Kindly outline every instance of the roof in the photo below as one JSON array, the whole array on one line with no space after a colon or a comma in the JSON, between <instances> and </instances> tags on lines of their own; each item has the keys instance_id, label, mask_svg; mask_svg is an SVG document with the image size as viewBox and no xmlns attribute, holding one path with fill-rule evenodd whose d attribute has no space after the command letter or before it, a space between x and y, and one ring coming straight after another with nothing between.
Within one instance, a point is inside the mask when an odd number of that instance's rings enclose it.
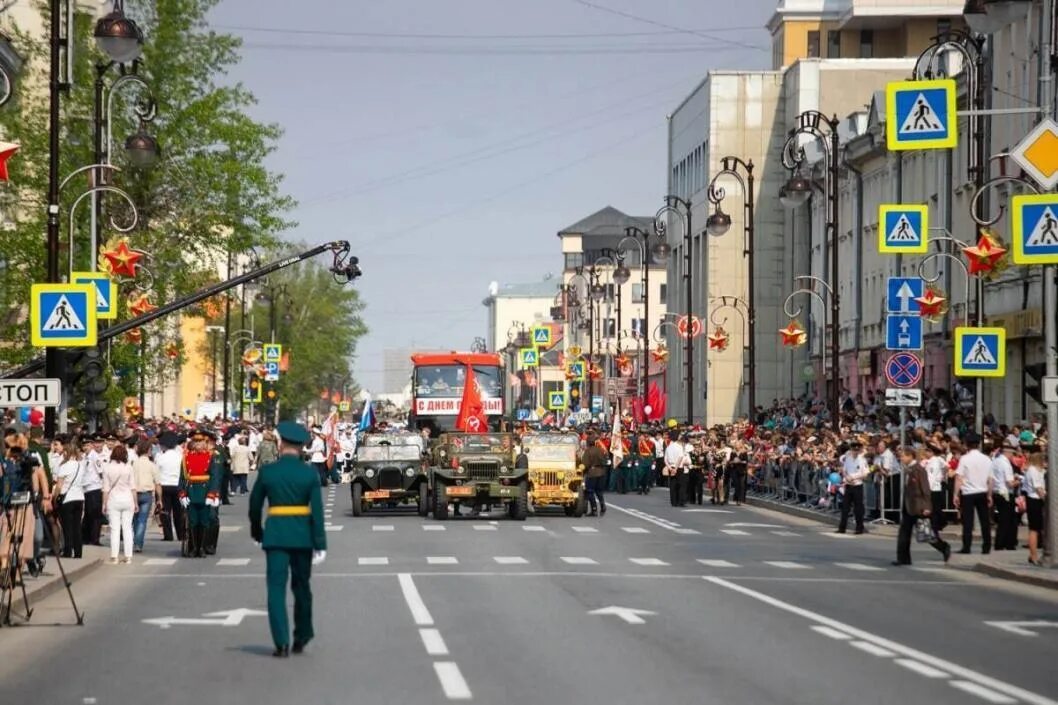
<instances>
[{"instance_id":1,"label":"roof","mask_svg":"<svg viewBox=\"0 0 1058 705\"><path fill-rule=\"evenodd\" d=\"M558 291L561 284L561 279L552 277L538 282L499 285L489 296L486 301L496 298L553 298Z\"/></svg>"},{"instance_id":2,"label":"roof","mask_svg":"<svg viewBox=\"0 0 1058 705\"><path fill-rule=\"evenodd\" d=\"M611 206L606 207L587 217L559 231L557 236L572 235L580 235L584 237L623 237L627 227L636 227L650 231L654 221L653 217L647 216L630 216Z\"/></svg>"}]
</instances>

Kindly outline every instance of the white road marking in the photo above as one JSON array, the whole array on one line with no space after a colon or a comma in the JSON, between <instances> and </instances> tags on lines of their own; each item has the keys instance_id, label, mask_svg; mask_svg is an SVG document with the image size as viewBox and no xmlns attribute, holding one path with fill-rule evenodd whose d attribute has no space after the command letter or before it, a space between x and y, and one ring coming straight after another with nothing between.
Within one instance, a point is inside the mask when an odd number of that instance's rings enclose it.
<instances>
[{"instance_id":1,"label":"white road marking","mask_svg":"<svg viewBox=\"0 0 1058 705\"><path fill-rule=\"evenodd\" d=\"M852 646L874 656L889 658L896 656L894 652L879 646L871 642L857 640L850 642Z\"/></svg>"},{"instance_id":2,"label":"white road marking","mask_svg":"<svg viewBox=\"0 0 1058 705\"><path fill-rule=\"evenodd\" d=\"M943 671L921 663L911 659L896 659L895 663L900 665L925 677L935 679L948 677L947 673Z\"/></svg>"},{"instance_id":3,"label":"white road marking","mask_svg":"<svg viewBox=\"0 0 1058 705\"><path fill-rule=\"evenodd\" d=\"M431 556L426 558L429 565L453 565L458 564L458 559L453 556Z\"/></svg>"},{"instance_id":4,"label":"white road marking","mask_svg":"<svg viewBox=\"0 0 1058 705\"><path fill-rule=\"evenodd\" d=\"M496 531L498 527L490 524L474 524L473 529L477 531Z\"/></svg>"},{"instance_id":5,"label":"white road marking","mask_svg":"<svg viewBox=\"0 0 1058 705\"><path fill-rule=\"evenodd\" d=\"M852 539L857 538L855 534L844 533L828 532L820 532L820 535L837 539Z\"/></svg>"},{"instance_id":6,"label":"white road marking","mask_svg":"<svg viewBox=\"0 0 1058 705\"><path fill-rule=\"evenodd\" d=\"M560 558L565 563L573 565L598 565L597 561L588 557L564 556Z\"/></svg>"},{"instance_id":7,"label":"white road marking","mask_svg":"<svg viewBox=\"0 0 1058 705\"><path fill-rule=\"evenodd\" d=\"M884 571L884 568L867 564L850 562L834 562L835 566L851 570L865 572L875 572Z\"/></svg>"},{"instance_id":8,"label":"white road marking","mask_svg":"<svg viewBox=\"0 0 1058 705\"><path fill-rule=\"evenodd\" d=\"M848 640L852 638L849 635L841 631L822 625L815 625L810 628L818 633L833 639L840 640Z\"/></svg>"},{"instance_id":9,"label":"white road marking","mask_svg":"<svg viewBox=\"0 0 1058 705\"><path fill-rule=\"evenodd\" d=\"M742 522L736 522L734 523L728 523L724 526L735 528L757 528L778 529L782 529L783 525L775 525L762 523Z\"/></svg>"},{"instance_id":10,"label":"white road marking","mask_svg":"<svg viewBox=\"0 0 1058 705\"><path fill-rule=\"evenodd\" d=\"M523 525L522 527L523 531L532 532L546 532L547 528L543 526L539 525Z\"/></svg>"},{"instance_id":11,"label":"white road marking","mask_svg":"<svg viewBox=\"0 0 1058 705\"><path fill-rule=\"evenodd\" d=\"M344 525L329 525L325 527L325 531L331 532L336 531L341 531L344 527Z\"/></svg>"},{"instance_id":12,"label":"white road marking","mask_svg":"<svg viewBox=\"0 0 1058 705\"><path fill-rule=\"evenodd\" d=\"M935 573L946 572L946 568L939 566L916 566L912 565L914 566L909 566L911 569L919 572L930 573Z\"/></svg>"},{"instance_id":13,"label":"white road marking","mask_svg":"<svg viewBox=\"0 0 1058 705\"><path fill-rule=\"evenodd\" d=\"M681 511L688 513L735 513L731 510L715 509L693 508L686 508Z\"/></svg>"},{"instance_id":14,"label":"white road marking","mask_svg":"<svg viewBox=\"0 0 1058 705\"><path fill-rule=\"evenodd\" d=\"M1018 702L1017 700L1004 694L969 681L959 680L953 680L949 682L951 686L976 696L991 703L999 705Z\"/></svg>"},{"instance_id":15,"label":"white road marking","mask_svg":"<svg viewBox=\"0 0 1058 705\"><path fill-rule=\"evenodd\" d=\"M449 656L449 651L439 631L433 628L424 628L419 630L420 636L428 655L433 656Z\"/></svg>"},{"instance_id":16,"label":"white road marking","mask_svg":"<svg viewBox=\"0 0 1058 705\"><path fill-rule=\"evenodd\" d=\"M530 562L522 557L514 556L497 556L493 558L495 562L502 565L514 565L527 564Z\"/></svg>"},{"instance_id":17,"label":"white road marking","mask_svg":"<svg viewBox=\"0 0 1058 705\"><path fill-rule=\"evenodd\" d=\"M656 558L629 558L629 561L637 565L644 566L667 566L671 564Z\"/></svg>"},{"instance_id":18,"label":"white road marking","mask_svg":"<svg viewBox=\"0 0 1058 705\"><path fill-rule=\"evenodd\" d=\"M222 558L217 561L217 566L246 566L251 562L251 558Z\"/></svg>"},{"instance_id":19,"label":"white road marking","mask_svg":"<svg viewBox=\"0 0 1058 705\"><path fill-rule=\"evenodd\" d=\"M380 566L389 565L389 561L388 557L358 557L358 565L365 566Z\"/></svg>"},{"instance_id":20,"label":"white road marking","mask_svg":"<svg viewBox=\"0 0 1058 705\"><path fill-rule=\"evenodd\" d=\"M696 535L702 533L696 529L684 528L677 528L672 530L677 534L686 535Z\"/></svg>"},{"instance_id":21,"label":"white road marking","mask_svg":"<svg viewBox=\"0 0 1058 705\"><path fill-rule=\"evenodd\" d=\"M149 566L171 566L176 564L177 560L176 558L149 558L142 564Z\"/></svg>"},{"instance_id":22,"label":"white road marking","mask_svg":"<svg viewBox=\"0 0 1058 705\"><path fill-rule=\"evenodd\" d=\"M782 530L784 531L773 531L771 532L773 535L785 537L798 537L801 535L793 531L788 531Z\"/></svg>"},{"instance_id":23,"label":"white road marking","mask_svg":"<svg viewBox=\"0 0 1058 705\"><path fill-rule=\"evenodd\" d=\"M649 514L640 510L627 508L616 505L611 502L608 506L612 508L636 518L677 533L700 533L693 529L681 530L681 525L666 519Z\"/></svg>"},{"instance_id":24,"label":"white road marking","mask_svg":"<svg viewBox=\"0 0 1058 705\"><path fill-rule=\"evenodd\" d=\"M572 526L572 531L579 533L598 533L598 529L594 527Z\"/></svg>"},{"instance_id":25,"label":"white road marking","mask_svg":"<svg viewBox=\"0 0 1058 705\"><path fill-rule=\"evenodd\" d=\"M406 573L398 574L398 580L404 597L408 607L417 626L433 626L434 622L432 617L421 597L413 580L411 575Z\"/></svg>"},{"instance_id":26,"label":"white road marking","mask_svg":"<svg viewBox=\"0 0 1058 705\"><path fill-rule=\"evenodd\" d=\"M425 531L444 531L448 528L442 525L436 524L423 524L421 528Z\"/></svg>"},{"instance_id":27,"label":"white road marking","mask_svg":"<svg viewBox=\"0 0 1058 705\"><path fill-rule=\"evenodd\" d=\"M651 532L648 529L640 527L621 527L622 531L632 534L646 534Z\"/></svg>"},{"instance_id":28,"label":"white road marking","mask_svg":"<svg viewBox=\"0 0 1058 705\"><path fill-rule=\"evenodd\" d=\"M967 686L979 686L979 690L973 694L985 697L982 693L997 695L1004 693L1017 700L994 701L1005 703L1019 700L1032 705L1058 705L1058 701L986 675L943 659L851 626L826 616L786 602L719 577L707 576L702 579L715 585L723 587L776 608L802 617L810 621L845 632L858 639L869 642L900 655L943 670L966 681L951 681L953 686L970 692L965 686L956 684L968 681Z\"/></svg>"},{"instance_id":29,"label":"white road marking","mask_svg":"<svg viewBox=\"0 0 1058 705\"><path fill-rule=\"evenodd\" d=\"M434 668L446 696L449 700L468 700L472 699L472 694L456 663L452 662L434 662Z\"/></svg>"},{"instance_id":30,"label":"white road marking","mask_svg":"<svg viewBox=\"0 0 1058 705\"><path fill-rule=\"evenodd\" d=\"M1058 621L1044 620L1032 620L1030 621L985 621L984 624L1021 636L1037 637L1038 633L1033 629L1041 629L1058 627Z\"/></svg>"},{"instance_id":31,"label":"white road marking","mask_svg":"<svg viewBox=\"0 0 1058 705\"><path fill-rule=\"evenodd\" d=\"M390 532L394 531L394 525L380 525L376 524L372 526L372 530L376 532Z\"/></svg>"},{"instance_id":32,"label":"white road marking","mask_svg":"<svg viewBox=\"0 0 1058 705\"><path fill-rule=\"evenodd\" d=\"M808 569L808 566L798 563L790 561L764 561L765 564L784 569Z\"/></svg>"},{"instance_id":33,"label":"white road marking","mask_svg":"<svg viewBox=\"0 0 1058 705\"><path fill-rule=\"evenodd\" d=\"M729 535L746 536L752 535L749 532L737 529L722 529L721 532Z\"/></svg>"},{"instance_id":34,"label":"white road marking","mask_svg":"<svg viewBox=\"0 0 1058 705\"><path fill-rule=\"evenodd\" d=\"M697 559L697 562L707 567L720 568L736 568L741 567L737 564L729 561L717 559Z\"/></svg>"},{"instance_id":35,"label":"white road marking","mask_svg":"<svg viewBox=\"0 0 1058 705\"><path fill-rule=\"evenodd\" d=\"M225 526L220 527L219 531L223 533L230 532L236 532L242 529L242 526L237 525L231 526Z\"/></svg>"}]
</instances>

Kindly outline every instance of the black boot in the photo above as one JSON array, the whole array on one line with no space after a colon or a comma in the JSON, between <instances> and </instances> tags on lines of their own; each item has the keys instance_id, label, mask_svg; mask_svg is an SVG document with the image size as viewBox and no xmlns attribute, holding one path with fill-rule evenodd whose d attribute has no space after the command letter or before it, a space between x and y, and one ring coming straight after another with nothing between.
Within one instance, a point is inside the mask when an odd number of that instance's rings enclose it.
<instances>
[{"instance_id":1,"label":"black boot","mask_svg":"<svg viewBox=\"0 0 1058 705\"><path fill-rule=\"evenodd\" d=\"M204 527L196 527L192 532L192 538L194 549L193 557L204 557L205 535L205 531Z\"/></svg>"},{"instance_id":2,"label":"black boot","mask_svg":"<svg viewBox=\"0 0 1058 705\"><path fill-rule=\"evenodd\" d=\"M219 524L214 524L206 529L206 539L204 549L206 555L214 555L216 552L219 539Z\"/></svg>"}]
</instances>

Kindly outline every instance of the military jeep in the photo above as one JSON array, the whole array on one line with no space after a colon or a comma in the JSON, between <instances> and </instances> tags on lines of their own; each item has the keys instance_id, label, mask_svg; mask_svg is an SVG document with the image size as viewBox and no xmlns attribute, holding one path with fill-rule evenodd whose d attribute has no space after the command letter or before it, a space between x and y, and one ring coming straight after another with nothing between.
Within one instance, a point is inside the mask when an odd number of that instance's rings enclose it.
<instances>
[{"instance_id":1,"label":"military jeep","mask_svg":"<svg viewBox=\"0 0 1058 705\"><path fill-rule=\"evenodd\" d=\"M522 446L528 460L529 487L534 508L552 507L562 507L567 516L580 517L585 514L586 504L583 471L578 464L579 437L573 434L557 433L527 433L522 438Z\"/></svg>"},{"instance_id":2,"label":"military jeep","mask_svg":"<svg viewBox=\"0 0 1058 705\"><path fill-rule=\"evenodd\" d=\"M467 434L463 433L443 433L432 446L430 476L434 520L445 520L449 517L448 504L476 508L497 503L505 505L509 516L516 520L525 520L528 514L527 469L514 469L513 436L507 433Z\"/></svg>"},{"instance_id":3,"label":"military jeep","mask_svg":"<svg viewBox=\"0 0 1058 705\"><path fill-rule=\"evenodd\" d=\"M420 516L427 516L429 508L429 488L424 439L413 433L377 433L365 435L357 450L350 475L353 517L358 517L373 507L397 507L415 502Z\"/></svg>"}]
</instances>

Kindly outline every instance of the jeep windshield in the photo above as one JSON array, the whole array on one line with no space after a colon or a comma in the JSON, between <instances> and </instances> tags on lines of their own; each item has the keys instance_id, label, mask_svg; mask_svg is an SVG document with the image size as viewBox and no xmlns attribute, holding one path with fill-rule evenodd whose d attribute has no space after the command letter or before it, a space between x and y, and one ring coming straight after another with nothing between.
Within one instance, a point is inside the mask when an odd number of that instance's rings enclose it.
<instances>
[{"instance_id":1,"label":"jeep windshield","mask_svg":"<svg viewBox=\"0 0 1058 705\"><path fill-rule=\"evenodd\" d=\"M576 457L579 447L579 440L577 436L552 434L554 435L528 435L522 438L522 445L525 449L531 467L541 467L560 463L573 465L576 461Z\"/></svg>"},{"instance_id":2,"label":"jeep windshield","mask_svg":"<svg viewBox=\"0 0 1058 705\"><path fill-rule=\"evenodd\" d=\"M454 452L481 452L485 453L510 451L511 445L511 440L509 436L493 434L470 434L463 436L456 436L451 441L451 445Z\"/></svg>"},{"instance_id":3,"label":"jeep windshield","mask_svg":"<svg viewBox=\"0 0 1058 705\"><path fill-rule=\"evenodd\" d=\"M408 460L419 460L421 456L420 448L415 445L374 445L370 446L363 446L358 450L357 459L365 461Z\"/></svg>"}]
</instances>

